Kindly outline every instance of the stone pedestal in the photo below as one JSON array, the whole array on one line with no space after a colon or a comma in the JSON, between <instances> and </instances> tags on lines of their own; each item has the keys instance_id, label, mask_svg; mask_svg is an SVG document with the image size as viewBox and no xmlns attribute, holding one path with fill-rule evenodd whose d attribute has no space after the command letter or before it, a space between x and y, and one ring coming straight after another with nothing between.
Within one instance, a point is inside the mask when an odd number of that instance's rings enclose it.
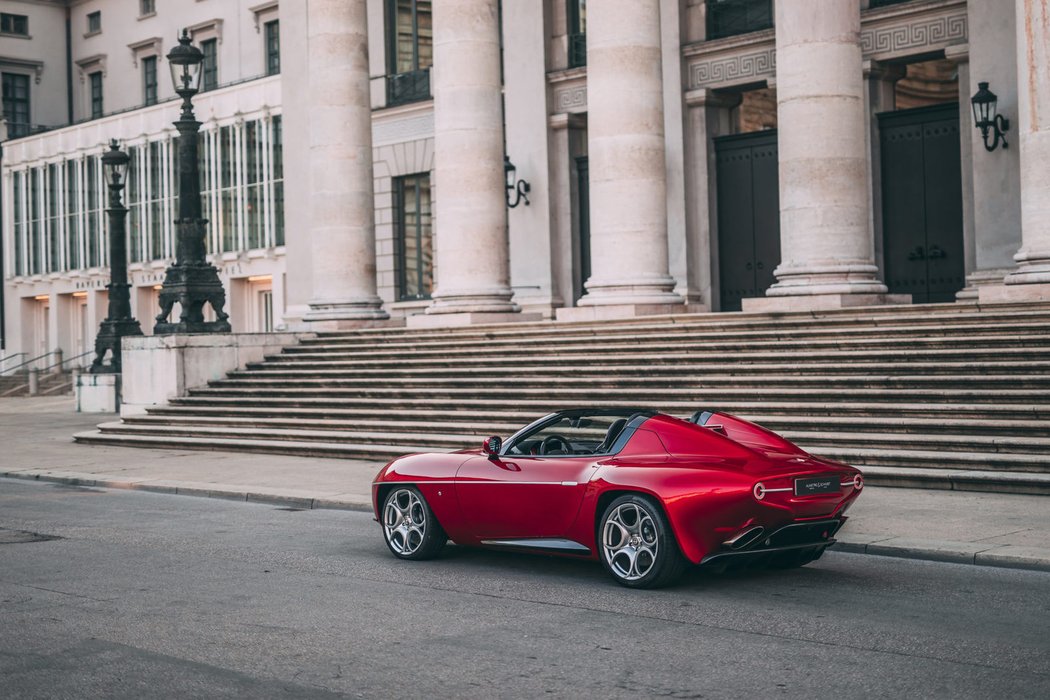
<instances>
[{"instance_id":1,"label":"stone pedestal","mask_svg":"<svg viewBox=\"0 0 1050 700\"><path fill-rule=\"evenodd\" d=\"M305 334L283 333L262 333L258 334L215 334L148 336L125 338L122 345L123 365L123 389L120 408L121 416L142 414L150 407L165 404L175 397L185 395L188 389L205 385L210 381L223 378L231 370L245 367L247 363L261 361L266 355L279 353L282 348L297 342Z\"/></svg>"},{"instance_id":2,"label":"stone pedestal","mask_svg":"<svg viewBox=\"0 0 1050 700\"><path fill-rule=\"evenodd\" d=\"M587 80L592 276L585 284L586 294L578 302L580 306L613 305L636 305L644 307L681 304L684 300L672 291L676 282L669 274L667 228L667 192L664 126L660 0L603 0L588 7Z\"/></svg>"},{"instance_id":3,"label":"stone pedestal","mask_svg":"<svg viewBox=\"0 0 1050 700\"><path fill-rule=\"evenodd\" d=\"M859 38L860 16L859 3L836 0L779 0L776 4L776 37L779 165L782 262L774 272L778 281L766 292L769 297L823 297L809 300L814 304L831 302L844 305L850 302L835 297L857 294L865 297L864 303L881 303L887 290L877 277L873 241L869 228L868 169L864 84ZM805 300L792 305L805 308Z\"/></svg>"},{"instance_id":4,"label":"stone pedestal","mask_svg":"<svg viewBox=\"0 0 1050 700\"><path fill-rule=\"evenodd\" d=\"M116 413L120 410L121 388L121 374L117 373L91 374L83 373L77 375L75 386L75 397L76 413Z\"/></svg>"},{"instance_id":5,"label":"stone pedestal","mask_svg":"<svg viewBox=\"0 0 1050 700\"><path fill-rule=\"evenodd\" d=\"M706 312L710 310L707 305L694 303L679 303L675 304L601 304L601 305L561 308L556 311L556 320L560 322L582 322L627 319L643 316L662 315L674 315Z\"/></svg>"},{"instance_id":6,"label":"stone pedestal","mask_svg":"<svg viewBox=\"0 0 1050 700\"><path fill-rule=\"evenodd\" d=\"M815 294L800 296L763 297L742 299L742 311L750 313L770 313L821 310L830 310L868 306L876 306L890 304L912 304L912 295L886 294L865 294L851 293L849 294Z\"/></svg>"},{"instance_id":7,"label":"stone pedestal","mask_svg":"<svg viewBox=\"0 0 1050 700\"><path fill-rule=\"evenodd\" d=\"M427 314L505 314L519 311L511 301L507 238L499 32L497 0L444 0L433 4L434 65L432 71L434 95L436 208L436 237L435 288Z\"/></svg>"},{"instance_id":8,"label":"stone pedestal","mask_svg":"<svg viewBox=\"0 0 1050 700\"><path fill-rule=\"evenodd\" d=\"M1021 226L1021 248L1014 257L1019 269L1006 277L1006 285L1050 284L1050 60L1050 3L1016 0L1017 53L1019 94L1018 99L1017 138L1020 150Z\"/></svg>"},{"instance_id":9,"label":"stone pedestal","mask_svg":"<svg viewBox=\"0 0 1050 700\"><path fill-rule=\"evenodd\" d=\"M312 256L313 294L304 321L382 320L388 317L377 294L373 180L371 107L369 83L366 0L311 0L306 4L308 16L309 102L310 233Z\"/></svg>"},{"instance_id":10,"label":"stone pedestal","mask_svg":"<svg viewBox=\"0 0 1050 700\"><path fill-rule=\"evenodd\" d=\"M1007 303L1042 302L1050 301L1050 283L1017 283L1013 284L995 284L979 287L978 292L978 301L982 304Z\"/></svg>"}]
</instances>

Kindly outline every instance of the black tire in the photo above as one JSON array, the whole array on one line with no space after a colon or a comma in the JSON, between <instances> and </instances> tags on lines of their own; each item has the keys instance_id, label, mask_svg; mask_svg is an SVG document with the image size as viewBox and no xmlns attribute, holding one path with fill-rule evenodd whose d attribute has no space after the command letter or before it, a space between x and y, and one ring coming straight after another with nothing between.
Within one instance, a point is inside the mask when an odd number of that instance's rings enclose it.
<instances>
[{"instance_id":1,"label":"black tire","mask_svg":"<svg viewBox=\"0 0 1050 700\"><path fill-rule=\"evenodd\" d=\"M649 589L669 586L681 577L687 565L667 520L658 504L648 496L631 494L619 497L610 503L602 514L598 524L598 551L603 565L616 582L630 588Z\"/></svg>"},{"instance_id":2,"label":"black tire","mask_svg":"<svg viewBox=\"0 0 1050 700\"><path fill-rule=\"evenodd\" d=\"M425 498L415 486L405 486L393 487L384 498L380 522L383 529L384 540L392 554L400 559L411 560L422 560L434 558L440 554L448 539L446 533L438 522Z\"/></svg>"}]
</instances>

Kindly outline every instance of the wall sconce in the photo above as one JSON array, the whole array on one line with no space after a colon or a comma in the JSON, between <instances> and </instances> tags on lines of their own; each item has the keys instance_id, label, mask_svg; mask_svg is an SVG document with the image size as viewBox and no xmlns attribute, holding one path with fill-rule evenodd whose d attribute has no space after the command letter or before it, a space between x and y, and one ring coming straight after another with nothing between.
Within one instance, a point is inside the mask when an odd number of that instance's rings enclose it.
<instances>
[{"instance_id":1,"label":"wall sconce","mask_svg":"<svg viewBox=\"0 0 1050 700\"><path fill-rule=\"evenodd\" d=\"M530 184L526 181L516 179L516 168L510 160L505 154L504 162L504 166L506 182L506 199L508 208L515 208L522 200L526 206L530 204L527 194L530 192Z\"/></svg>"},{"instance_id":2,"label":"wall sconce","mask_svg":"<svg viewBox=\"0 0 1050 700\"><path fill-rule=\"evenodd\" d=\"M978 82L979 89L971 99L975 122L975 126L981 131L985 146L987 151L994 151L1001 141L1004 149L1009 147L1004 134L1009 130L1009 120L997 113L997 96L988 89L989 82ZM994 130L994 137L989 144L989 134L990 130Z\"/></svg>"}]
</instances>

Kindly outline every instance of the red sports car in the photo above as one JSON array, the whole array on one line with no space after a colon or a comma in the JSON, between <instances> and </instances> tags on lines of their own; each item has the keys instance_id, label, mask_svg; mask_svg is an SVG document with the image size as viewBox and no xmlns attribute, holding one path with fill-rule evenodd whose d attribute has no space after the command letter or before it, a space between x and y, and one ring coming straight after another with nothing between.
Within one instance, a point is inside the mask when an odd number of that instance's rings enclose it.
<instances>
[{"instance_id":1,"label":"red sports car","mask_svg":"<svg viewBox=\"0 0 1050 700\"><path fill-rule=\"evenodd\" d=\"M863 477L856 468L813 456L768 430L728 414L703 411L687 421L645 409L577 409L553 413L520 430L504 443L498 437L488 438L480 449L449 453L413 454L396 459L383 468L373 483L373 506L389 549L398 558L419 560L436 556L449 539L460 545L483 546L599 559L617 582L636 589L670 585L689 564L722 568L741 565L798 567L820 557L846 519L844 515L863 487Z\"/></svg>"}]
</instances>

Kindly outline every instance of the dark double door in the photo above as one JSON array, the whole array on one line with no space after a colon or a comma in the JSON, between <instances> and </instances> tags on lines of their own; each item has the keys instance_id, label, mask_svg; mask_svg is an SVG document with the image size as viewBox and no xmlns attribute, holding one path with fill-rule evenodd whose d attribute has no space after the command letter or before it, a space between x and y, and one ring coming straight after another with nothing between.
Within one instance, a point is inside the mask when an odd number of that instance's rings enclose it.
<instances>
[{"instance_id":1,"label":"dark double door","mask_svg":"<svg viewBox=\"0 0 1050 700\"><path fill-rule=\"evenodd\" d=\"M717 189L720 308L724 311L740 311L742 298L763 296L766 289L774 283L773 271L780 262L780 227L777 136L774 130L715 138Z\"/></svg>"},{"instance_id":2,"label":"dark double door","mask_svg":"<svg viewBox=\"0 0 1050 700\"><path fill-rule=\"evenodd\" d=\"M911 294L914 302L951 302L964 284L963 222L958 103L879 114L882 181L883 246L886 283L891 293Z\"/></svg>"}]
</instances>

